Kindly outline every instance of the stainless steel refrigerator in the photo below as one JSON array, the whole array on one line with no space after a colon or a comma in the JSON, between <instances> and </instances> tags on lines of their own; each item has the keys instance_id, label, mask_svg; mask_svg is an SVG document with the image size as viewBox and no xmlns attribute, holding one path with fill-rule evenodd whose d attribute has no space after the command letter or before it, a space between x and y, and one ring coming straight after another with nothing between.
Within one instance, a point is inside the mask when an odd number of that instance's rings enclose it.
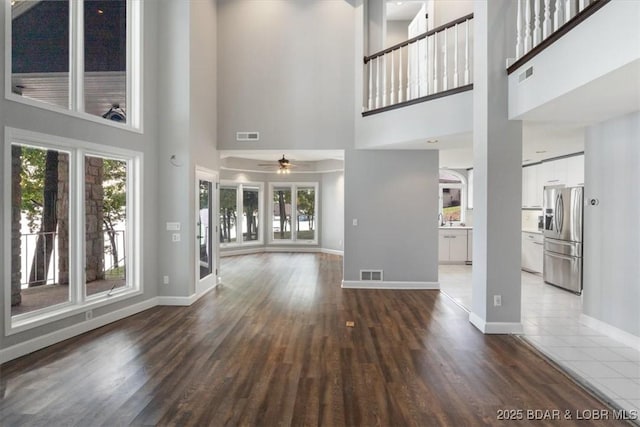
<instances>
[{"instance_id":1,"label":"stainless steel refrigerator","mask_svg":"<svg viewBox=\"0 0 640 427\"><path fill-rule=\"evenodd\" d=\"M555 186L553 187L545 187L543 201L543 223L544 245L543 278L545 282L566 289L575 293L582 293L583 216L583 187L571 187Z\"/></svg>"}]
</instances>

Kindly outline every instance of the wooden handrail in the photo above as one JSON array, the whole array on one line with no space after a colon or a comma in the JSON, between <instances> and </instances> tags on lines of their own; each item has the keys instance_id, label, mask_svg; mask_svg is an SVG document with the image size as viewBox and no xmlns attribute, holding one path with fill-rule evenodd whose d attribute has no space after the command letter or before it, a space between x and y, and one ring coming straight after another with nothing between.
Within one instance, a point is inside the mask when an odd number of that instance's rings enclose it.
<instances>
[{"instance_id":1,"label":"wooden handrail","mask_svg":"<svg viewBox=\"0 0 640 427\"><path fill-rule=\"evenodd\" d=\"M511 65L507 69L507 74L511 74L527 62L544 50L586 19L612 0L599 0L590 4L581 11L577 13L574 17L561 26L524 55L518 59Z\"/></svg>"},{"instance_id":2,"label":"wooden handrail","mask_svg":"<svg viewBox=\"0 0 640 427\"><path fill-rule=\"evenodd\" d=\"M426 32L418 35L412 38L397 44L378 52L368 56L364 56L364 63L366 64L373 59L384 55L393 51L409 45L410 44L426 38L434 34L445 30L459 24L467 21L473 19L473 13L464 16L456 19Z\"/></svg>"}]
</instances>

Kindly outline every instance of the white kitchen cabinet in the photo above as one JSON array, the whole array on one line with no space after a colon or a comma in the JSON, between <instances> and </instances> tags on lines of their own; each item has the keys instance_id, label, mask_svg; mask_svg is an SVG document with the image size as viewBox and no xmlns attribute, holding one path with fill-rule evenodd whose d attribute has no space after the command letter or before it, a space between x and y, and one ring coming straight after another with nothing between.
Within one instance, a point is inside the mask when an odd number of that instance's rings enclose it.
<instances>
[{"instance_id":1,"label":"white kitchen cabinet","mask_svg":"<svg viewBox=\"0 0 640 427\"><path fill-rule=\"evenodd\" d=\"M584 155L576 155L578 156L573 156L566 159L567 172L566 185L570 187L577 186L584 186Z\"/></svg>"},{"instance_id":2,"label":"white kitchen cabinet","mask_svg":"<svg viewBox=\"0 0 640 427\"><path fill-rule=\"evenodd\" d=\"M564 185L567 180L567 158L558 159L550 161L546 161L541 164L541 169L542 177L541 181L543 184L543 186Z\"/></svg>"},{"instance_id":3,"label":"white kitchen cabinet","mask_svg":"<svg viewBox=\"0 0 640 427\"><path fill-rule=\"evenodd\" d=\"M542 199L543 187L540 183L539 172L541 165L539 164L523 167L522 188L522 207L529 208L537 208L542 206Z\"/></svg>"},{"instance_id":4,"label":"white kitchen cabinet","mask_svg":"<svg viewBox=\"0 0 640 427\"><path fill-rule=\"evenodd\" d=\"M465 263L467 260L467 229L449 229L441 228L439 231L439 261L443 263Z\"/></svg>"},{"instance_id":5,"label":"white kitchen cabinet","mask_svg":"<svg viewBox=\"0 0 640 427\"><path fill-rule=\"evenodd\" d=\"M543 256L544 240L543 235L539 233L523 232L522 235L522 244L521 267L524 270L535 273L542 273L543 269Z\"/></svg>"}]
</instances>

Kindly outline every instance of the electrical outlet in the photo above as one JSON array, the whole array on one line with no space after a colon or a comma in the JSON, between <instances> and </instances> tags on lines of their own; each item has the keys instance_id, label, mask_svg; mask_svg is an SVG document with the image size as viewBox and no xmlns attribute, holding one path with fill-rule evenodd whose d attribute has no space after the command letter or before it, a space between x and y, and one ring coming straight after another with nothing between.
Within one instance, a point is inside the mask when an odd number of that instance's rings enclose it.
<instances>
[{"instance_id":1,"label":"electrical outlet","mask_svg":"<svg viewBox=\"0 0 640 427\"><path fill-rule=\"evenodd\" d=\"M180 234L178 233L173 233L172 236L172 242L180 242L181 238Z\"/></svg>"},{"instance_id":2,"label":"electrical outlet","mask_svg":"<svg viewBox=\"0 0 640 427\"><path fill-rule=\"evenodd\" d=\"M501 301L501 295L494 295L494 306L497 307L501 306L502 302Z\"/></svg>"},{"instance_id":3,"label":"electrical outlet","mask_svg":"<svg viewBox=\"0 0 640 427\"><path fill-rule=\"evenodd\" d=\"M92 319L93 318L93 314L92 310L89 310L85 312L85 320L88 321Z\"/></svg>"},{"instance_id":4,"label":"electrical outlet","mask_svg":"<svg viewBox=\"0 0 640 427\"><path fill-rule=\"evenodd\" d=\"M353 226L358 226L358 219L356 218L355 217L352 221Z\"/></svg>"},{"instance_id":5,"label":"electrical outlet","mask_svg":"<svg viewBox=\"0 0 640 427\"><path fill-rule=\"evenodd\" d=\"M169 276L167 275L166 274L163 278L163 283L164 285L168 285L169 283Z\"/></svg>"}]
</instances>

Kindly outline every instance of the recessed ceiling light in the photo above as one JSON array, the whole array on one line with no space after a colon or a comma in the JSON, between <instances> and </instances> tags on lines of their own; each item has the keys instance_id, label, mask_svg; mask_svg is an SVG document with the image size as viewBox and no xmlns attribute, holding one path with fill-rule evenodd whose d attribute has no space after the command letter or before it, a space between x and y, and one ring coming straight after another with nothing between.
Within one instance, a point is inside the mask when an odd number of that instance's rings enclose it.
<instances>
[{"instance_id":1,"label":"recessed ceiling light","mask_svg":"<svg viewBox=\"0 0 640 427\"><path fill-rule=\"evenodd\" d=\"M546 153L546 150L540 150L536 151L536 154L541 154Z\"/></svg>"},{"instance_id":2,"label":"recessed ceiling light","mask_svg":"<svg viewBox=\"0 0 640 427\"><path fill-rule=\"evenodd\" d=\"M440 142L436 139L432 140L427 140L426 142L429 144L434 144Z\"/></svg>"},{"instance_id":3,"label":"recessed ceiling light","mask_svg":"<svg viewBox=\"0 0 640 427\"><path fill-rule=\"evenodd\" d=\"M101 15L105 13L104 12L102 9L98 9L97 12L97 13Z\"/></svg>"}]
</instances>

